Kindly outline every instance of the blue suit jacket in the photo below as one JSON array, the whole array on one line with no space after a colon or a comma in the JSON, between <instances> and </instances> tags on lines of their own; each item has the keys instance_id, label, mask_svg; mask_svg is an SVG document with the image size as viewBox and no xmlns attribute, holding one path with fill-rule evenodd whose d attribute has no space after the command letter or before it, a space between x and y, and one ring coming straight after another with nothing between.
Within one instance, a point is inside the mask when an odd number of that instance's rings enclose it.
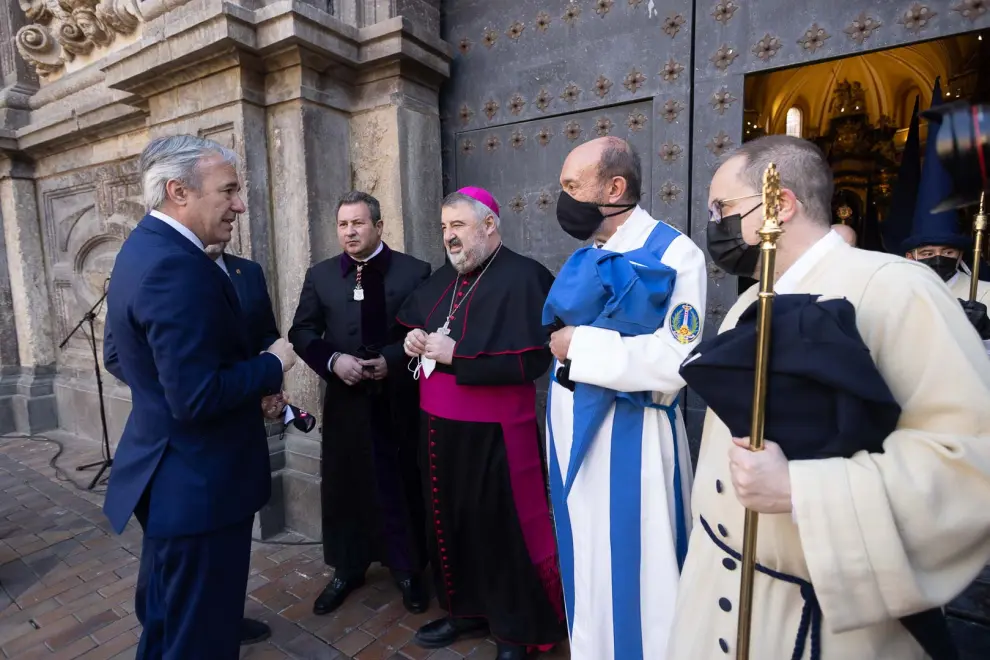
<instances>
[{"instance_id":1,"label":"blue suit jacket","mask_svg":"<svg viewBox=\"0 0 990 660\"><path fill-rule=\"evenodd\" d=\"M280 391L283 376L278 358L259 352L256 338L252 338L233 283L202 250L159 219L147 215L124 243L116 259L107 296L107 334L113 338L105 347L105 354L117 352L108 369L131 387L132 409L116 451L104 509L115 530L121 533L143 494L148 491L148 518L145 533L152 538L206 533L243 520L258 511L270 498L270 466L260 398Z\"/></svg>"}]
</instances>

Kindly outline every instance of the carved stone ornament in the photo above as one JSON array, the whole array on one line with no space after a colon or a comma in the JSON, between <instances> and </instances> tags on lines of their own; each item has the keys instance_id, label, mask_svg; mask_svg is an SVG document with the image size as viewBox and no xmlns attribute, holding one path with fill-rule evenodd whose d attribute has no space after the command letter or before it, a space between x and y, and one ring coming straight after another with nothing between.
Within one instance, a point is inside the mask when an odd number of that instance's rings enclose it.
<instances>
[{"instance_id":1,"label":"carved stone ornament","mask_svg":"<svg viewBox=\"0 0 990 660\"><path fill-rule=\"evenodd\" d=\"M609 92L613 84L608 78L603 75L599 75L595 83L595 92L600 98L604 98Z\"/></svg>"},{"instance_id":2,"label":"carved stone ornament","mask_svg":"<svg viewBox=\"0 0 990 660\"><path fill-rule=\"evenodd\" d=\"M666 163L670 164L678 160L683 155L683 148L677 144L665 143L660 146L659 154L660 158Z\"/></svg>"},{"instance_id":3,"label":"carved stone ornament","mask_svg":"<svg viewBox=\"0 0 990 660\"><path fill-rule=\"evenodd\" d=\"M681 64L672 58L662 67L661 74L664 81L669 82L673 82L677 80L685 67Z\"/></svg>"},{"instance_id":4,"label":"carved stone ornament","mask_svg":"<svg viewBox=\"0 0 990 660\"><path fill-rule=\"evenodd\" d=\"M627 119L627 127L632 131L641 131L647 122L647 117L641 112L631 112Z\"/></svg>"},{"instance_id":5,"label":"carved stone ornament","mask_svg":"<svg viewBox=\"0 0 990 660\"><path fill-rule=\"evenodd\" d=\"M546 11L542 11L537 14L535 23L536 27L542 32L546 32L550 25L552 20L550 15Z\"/></svg>"},{"instance_id":6,"label":"carved stone ornament","mask_svg":"<svg viewBox=\"0 0 990 660\"><path fill-rule=\"evenodd\" d=\"M524 200L521 195L516 195L513 199L509 201L508 205L511 210L517 214L522 212L525 208L526 204Z\"/></svg>"},{"instance_id":7,"label":"carved stone ornament","mask_svg":"<svg viewBox=\"0 0 990 660\"><path fill-rule=\"evenodd\" d=\"M716 21L720 22L724 25L728 23L739 7L731 0L722 0L716 4L711 14Z\"/></svg>"},{"instance_id":8,"label":"carved stone ornament","mask_svg":"<svg viewBox=\"0 0 990 660\"><path fill-rule=\"evenodd\" d=\"M511 146L515 149L521 148L525 143L526 138L521 131L517 130L512 133L509 141Z\"/></svg>"},{"instance_id":9,"label":"carved stone ornament","mask_svg":"<svg viewBox=\"0 0 990 660\"><path fill-rule=\"evenodd\" d=\"M676 121L679 115L684 109L684 105L676 99L670 99L664 103L660 112L661 116L669 123L672 123Z\"/></svg>"},{"instance_id":10,"label":"carved stone ornament","mask_svg":"<svg viewBox=\"0 0 990 660\"><path fill-rule=\"evenodd\" d=\"M928 6L916 2L901 15L897 22L903 25L906 30L916 33L922 31L937 13L931 10Z\"/></svg>"},{"instance_id":11,"label":"carved stone ornament","mask_svg":"<svg viewBox=\"0 0 990 660\"><path fill-rule=\"evenodd\" d=\"M971 22L975 22L980 17L987 12L988 0L960 0L957 4L952 7L952 11L959 13L962 17L967 19Z\"/></svg>"},{"instance_id":12,"label":"carved stone ornament","mask_svg":"<svg viewBox=\"0 0 990 660\"><path fill-rule=\"evenodd\" d=\"M578 100L581 90L576 84L571 83L565 88L560 97L563 100L570 104L574 103Z\"/></svg>"},{"instance_id":13,"label":"carved stone ornament","mask_svg":"<svg viewBox=\"0 0 990 660\"><path fill-rule=\"evenodd\" d=\"M718 134L711 138L706 145L707 149L714 155L717 157L721 157L724 153L730 149L733 143L729 135L724 132L724 130L720 130Z\"/></svg>"},{"instance_id":14,"label":"carved stone ornament","mask_svg":"<svg viewBox=\"0 0 990 660\"><path fill-rule=\"evenodd\" d=\"M514 41L519 39L525 29L525 25L517 20L511 25L506 32L507 36Z\"/></svg>"},{"instance_id":15,"label":"carved stone ornament","mask_svg":"<svg viewBox=\"0 0 990 660\"><path fill-rule=\"evenodd\" d=\"M536 105L540 111L544 111L548 108L552 101L552 97L547 90L543 87L538 94L535 100Z\"/></svg>"},{"instance_id":16,"label":"carved stone ornament","mask_svg":"<svg viewBox=\"0 0 990 660\"><path fill-rule=\"evenodd\" d=\"M673 39L686 21L681 14L671 14L664 19L663 26L663 31Z\"/></svg>"},{"instance_id":17,"label":"carved stone ornament","mask_svg":"<svg viewBox=\"0 0 990 660\"><path fill-rule=\"evenodd\" d=\"M723 115L730 105L737 100L727 89L726 87L723 87L713 94L711 102L712 107L719 115Z\"/></svg>"},{"instance_id":18,"label":"carved stone ornament","mask_svg":"<svg viewBox=\"0 0 990 660\"><path fill-rule=\"evenodd\" d=\"M581 10L580 6L573 2L571 2L564 11L562 18L566 23L571 24L575 22L581 14Z\"/></svg>"},{"instance_id":19,"label":"carved stone ornament","mask_svg":"<svg viewBox=\"0 0 990 660\"><path fill-rule=\"evenodd\" d=\"M526 104L526 99L516 92L511 98L508 105L508 108L511 114L518 115L522 112Z\"/></svg>"},{"instance_id":20,"label":"carved stone ornament","mask_svg":"<svg viewBox=\"0 0 990 660\"><path fill-rule=\"evenodd\" d=\"M861 12L858 17L851 22L844 30L848 37L853 40L862 45L866 39L870 37L875 30L879 29L882 23L879 20L867 15L866 12Z\"/></svg>"},{"instance_id":21,"label":"carved stone ornament","mask_svg":"<svg viewBox=\"0 0 990 660\"><path fill-rule=\"evenodd\" d=\"M597 134L601 137L608 136L614 124L610 118L606 117L601 117L596 120L595 127Z\"/></svg>"},{"instance_id":22,"label":"carved stone ornament","mask_svg":"<svg viewBox=\"0 0 990 660\"><path fill-rule=\"evenodd\" d=\"M636 68L633 68L625 77L623 84L629 91L635 93L643 84L646 80L646 76Z\"/></svg>"},{"instance_id":23,"label":"carved stone ornament","mask_svg":"<svg viewBox=\"0 0 990 660\"><path fill-rule=\"evenodd\" d=\"M577 140L582 134L583 130L576 121L572 121L565 125L563 133L567 138L568 140L573 141Z\"/></svg>"},{"instance_id":24,"label":"carved stone ornament","mask_svg":"<svg viewBox=\"0 0 990 660\"><path fill-rule=\"evenodd\" d=\"M494 99L490 99L484 104L483 109L485 114L491 121L497 113L500 107L498 102Z\"/></svg>"},{"instance_id":25,"label":"carved stone ornament","mask_svg":"<svg viewBox=\"0 0 990 660\"><path fill-rule=\"evenodd\" d=\"M15 36L16 47L25 61L34 66L39 75L46 78L62 71L66 63L74 60L76 56L87 55L97 48L110 47L118 34L125 35L133 33L140 23L140 13L135 5L136 0L19 0L20 7L33 23L22 27Z\"/></svg>"},{"instance_id":26,"label":"carved stone ornament","mask_svg":"<svg viewBox=\"0 0 990 660\"><path fill-rule=\"evenodd\" d=\"M488 152L493 152L497 150L500 145L500 141L498 137L493 135L486 138L486 148Z\"/></svg>"},{"instance_id":27,"label":"carved stone ornament","mask_svg":"<svg viewBox=\"0 0 990 660\"><path fill-rule=\"evenodd\" d=\"M680 195L682 191L675 183L668 181L663 184L659 193L661 199L668 205L672 204Z\"/></svg>"},{"instance_id":28,"label":"carved stone ornament","mask_svg":"<svg viewBox=\"0 0 990 660\"><path fill-rule=\"evenodd\" d=\"M832 36L823 28L814 23L797 42L807 51L811 53L815 52L820 48L824 46L824 42Z\"/></svg>"},{"instance_id":29,"label":"carved stone ornament","mask_svg":"<svg viewBox=\"0 0 990 660\"><path fill-rule=\"evenodd\" d=\"M541 191L536 203L537 208L542 212L545 212L553 203L553 197L549 192L545 191Z\"/></svg>"},{"instance_id":30,"label":"carved stone ornament","mask_svg":"<svg viewBox=\"0 0 990 660\"><path fill-rule=\"evenodd\" d=\"M761 61L767 62L775 56L782 46L781 40L777 37L767 33L763 38L759 40L752 50L753 54L757 56Z\"/></svg>"},{"instance_id":31,"label":"carved stone ornament","mask_svg":"<svg viewBox=\"0 0 990 660\"><path fill-rule=\"evenodd\" d=\"M595 11L600 17L604 17L611 9L614 4L614 0L595 0Z\"/></svg>"}]
</instances>

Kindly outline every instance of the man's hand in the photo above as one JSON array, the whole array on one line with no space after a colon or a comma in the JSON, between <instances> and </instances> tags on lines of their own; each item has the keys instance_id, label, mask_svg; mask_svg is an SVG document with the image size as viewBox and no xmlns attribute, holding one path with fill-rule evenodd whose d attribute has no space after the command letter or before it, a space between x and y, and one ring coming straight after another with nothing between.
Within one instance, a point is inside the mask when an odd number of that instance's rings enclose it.
<instances>
[{"instance_id":1,"label":"man's hand","mask_svg":"<svg viewBox=\"0 0 990 660\"><path fill-rule=\"evenodd\" d=\"M380 356L376 358L368 360L361 360L360 363L362 368L369 378L376 380L383 380L388 374L387 364L384 357Z\"/></svg>"},{"instance_id":2,"label":"man's hand","mask_svg":"<svg viewBox=\"0 0 990 660\"><path fill-rule=\"evenodd\" d=\"M425 348L423 355L428 358L434 359L438 363L448 365L452 364L453 352L456 343L449 336L436 332L428 335Z\"/></svg>"},{"instance_id":3,"label":"man's hand","mask_svg":"<svg viewBox=\"0 0 990 660\"><path fill-rule=\"evenodd\" d=\"M336 375L347 385L352 386L361 381L364 377L361 361L353 356L346 354L341 354L334 363L333 372Z\"/></svg>"},{"instance_id":4,"label":"man's hand","mask_svg":"<svg viewBox=\"0 0 990 660\"><path fill-rule=\"evenodd\" d=\"M282 413L287 402L286 397L284 392L278 394L267 396L262 399L262 409L264 417L271 419L278 419Z\"/></svg>"},{"instance_id":5,"label":"man's hand","mask_svg":"<svg viewBox=\"0 0 990 660\"><path fill-rule=\"evenodd\" d=\"M406 354L410 357L415 357L420 356L425 352L428 335L421 329L413 329L408 333L404 342L404 349Z\"/></svg>"},{"instance_id":6,"label":"man's hand","mask_svg":"<svg viewBox=\"0 0 990 660\"><path fill-rule=\"evenodd\" d=\"M550 345L551 352L558 361L563 362L567 359L567 355L574 330L574 326L568 326L556 331L551 334Z\"/></svg>"},{"instance_id":7,"label":"man's hand","mask_svg":"<svg viewBox=\"0 0 990 660\"><path fill-rule=\"evenodd\" d=\"M749 437L744 438L732 438L734 445L729 451L730 472L737 499L744 507L759 513L787 513L792 510L791 491L788 462L778 444L770 441L765 442L763 451L752 452L749 448Z\"/></svg>"},{"instance_id":8,"label":"man's hand","mask_svg":"<svg viewBox=\"0 0 990 660\"><path fill-rule=\"evenodd\" d=\"M296 361L296 355L293 349L293 345L283 338L279 338L265 351L271 353L281 360L283 373L289 371L294 365Z\"/></svg>"},{"instance_id":9,"label":"man's hand","mask_svg":"<svg viewBox=\"0 0 990 660\"><path fill-rule=\"evenodd\" d=\"M987 306L977 301L959 300L967 317L979 334L981 339L986 340L990 339L990 319L987 314Z\"/></svg>"}]
</instances>

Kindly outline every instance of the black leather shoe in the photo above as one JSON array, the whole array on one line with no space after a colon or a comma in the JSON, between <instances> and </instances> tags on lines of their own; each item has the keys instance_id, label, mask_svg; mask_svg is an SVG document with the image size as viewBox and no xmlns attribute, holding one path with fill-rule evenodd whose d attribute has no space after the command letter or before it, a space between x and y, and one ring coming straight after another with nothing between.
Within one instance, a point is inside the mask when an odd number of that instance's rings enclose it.
<instances>
[{"instance_id":1,"label":"black leather shoe","mask_svg":"<svg viewBox=\"0 0 990 660\"><path fill-rule=\"evenodd\" d=\"M365 582L364 578L348 580L334 577L324 589L315 601L313 609L315 615L323 615L331 613L342 605L350 593L362 586Z\"/></svg>"},{"instance_id":2,"label":"black leather shoe","mask_svg":"<svg viewBox=\"0 0 990 660\"><path fill-rule=\"evenodd\" d=\"M525 646L512 645L499 642L497 645L497 654L495 660L526 660L529 656Z\"/></svg>"},{"instance_id":3,"label":"black leather shoe","mask_svg":"<svg viewBox=\"0 0 990 660\"><path fill-rule=\"evenodd\" d=\"M407 611L414 614L418 614L427 611L429 604L429 596L422 580L419 574L395 581L402 594L403 605Z\"/></svg>"},{"instance_id":4,"label":"black leather shoe","mask_svg":"<svg viewBox=\"0 0 990 660\"><path fill-rule=\"evenodd\" d=\"M241 639L240 643L242 646L254 644L264 641L271 637L271 630L268 625L260 621L247 618L243 618L241 626Z\"/></svg>"},{"instance_id":5,"label":"black leather shoe","mask_svg":"<svg viewBox=\"0 0 990 660\"><path fill-rule=\"evenodd\" d=\"M446 617L426 624L417 631L413 641L422 648L433 649L446 647L461 639L483 637L487 635L488 629L487 623L482 619L471 619Z\"/></svg>"}]
</instances>

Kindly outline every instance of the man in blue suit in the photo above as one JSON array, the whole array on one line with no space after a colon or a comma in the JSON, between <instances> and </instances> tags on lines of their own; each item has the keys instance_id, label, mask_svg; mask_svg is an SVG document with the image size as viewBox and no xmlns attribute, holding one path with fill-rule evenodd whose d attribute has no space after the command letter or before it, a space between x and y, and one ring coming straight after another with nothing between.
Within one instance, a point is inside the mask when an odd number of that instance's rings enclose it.
<instances>
[{"instance_id":1,"label":"man in blue suit","mask_svg":"<svg viewBox=\"0 0 990 660\"><path fill-rule=\"evenodd\" d=\"M145 529L142 555L147 558L146 583L137 596L145 618L137 659L232 660L238 658L253 516L270 497L270 463L260 401L281 391L283 373L296 363L291 344L281 338L259 353L233 283L204 251L204 246L229 242L235 217L243 211L234 153L211 141L187 135L156 139L143 151L140 162L146 205L152 209L128 237L117 257L107 297L107 326L117 352L119 377L131 387L132 409L115 454L104 510L115 530L121 533L133 513Z\"/></svg>"},{"instance_id":2,"label":"man in blue suit","mask_svg":"<svg viewBox=\"0 0 990 660\"><path fill-rule=\"evenodd\" d=\"M256 262L225 252L226 243L206 246L205 252L231 279L246 319L246 329L252 338L249 344L259 352L273 344L280 337L262 266ZM255 619L244 618L241 625L240 640L241 645L256 644L271 637L270 626ZM146 614L144 604L150 568L150 556L142 554L137 584L137 604L136 613L139 621L144 625ZM116 348L110 328L107 323L104 338L104 363L106 370L122 382L126 382L120 366ZM279 394L263 398L261 405L266 417L275 418L282 413L284 398Z\"/></svg>"}]
</instances>

